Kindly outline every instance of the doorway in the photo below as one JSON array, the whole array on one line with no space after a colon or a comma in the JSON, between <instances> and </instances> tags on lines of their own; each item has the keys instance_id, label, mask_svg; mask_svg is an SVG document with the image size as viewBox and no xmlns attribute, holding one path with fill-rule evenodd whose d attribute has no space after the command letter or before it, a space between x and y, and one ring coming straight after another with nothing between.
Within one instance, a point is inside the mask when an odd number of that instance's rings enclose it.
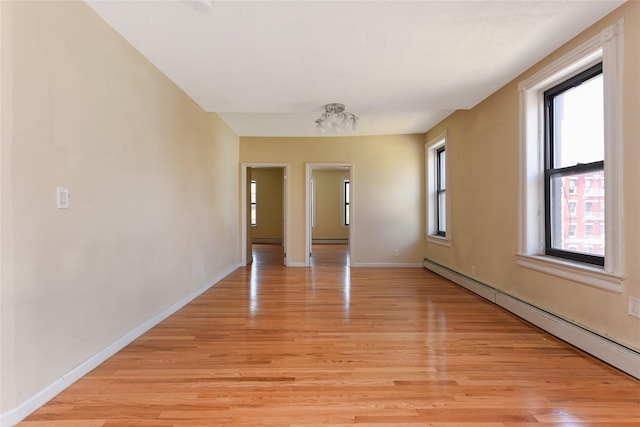
<instances>
[{"instance_id":1,"label":"doorway","mask_svg":"<svg viewBox=\"0 0 640 427\"><path fill-rule=\"evenodd\" d=\"M306 209L307 213L306 242L306 266L349 266L353 228L352 220L353 200L353 188L352 165L348 163L313 164L309 163L307 167L307 186Z\"/></svg>"},{"instance_id":2,"label":"doorway","mask_svg":"<svg viewBox=\"0 0 640 427\"><path fill-rule=\"evenodd\" d=\"M242 204L241 214L242 222L241 231L242 235L241 256L241 264L246 266L254 263L262 265L287 265L288 231L289 192L288 177L288 164L242 164L241 196Z\"/></svg>"}]
</instances>

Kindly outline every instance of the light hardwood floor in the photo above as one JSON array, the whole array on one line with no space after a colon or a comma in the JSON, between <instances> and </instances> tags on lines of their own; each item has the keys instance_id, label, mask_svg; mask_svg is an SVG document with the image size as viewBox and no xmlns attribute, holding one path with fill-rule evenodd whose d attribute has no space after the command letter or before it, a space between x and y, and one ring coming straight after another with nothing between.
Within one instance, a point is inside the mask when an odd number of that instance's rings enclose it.
<instances>
[{"instance_id":1,"label":"light hardwood floor","mask_svg":"<svg viewBox=\"0 0 640 427\"><path fill-rule=\"evenodd\" d=\"M259 266L261 267L270 265L273 266L284 266L284 247L280 244L258 244L254 243L252 246L252 254L254 266Z\"/></svg>"},{"instance_id":2,"label":"light hardwood floor","mask_svg":"<svg viewBox=\"0 0 640 427\"><path fill-rule=\"evenodd\" d=\"M349 266L350 262L348 244L334 244L313 244L312 247L310 260L311 266L315 267L334 266Z\"/></svg>"},{"instance_id":3,"label":"light hardwood floor","mask_svg":"<svg viewBox=\"0 0 640 427\"><path fill-rule=\"evenodd\" d=\"M313 244L312 247L310 260L311 266L317 267L324 266L349 266L349 261L348 244ZM284 255L283 246L278 244L258 244L254 243L252 247L253 263L260 266L273 265L284 265Z\"/></svg>"},{"instance_id":4,"label":"light hardwood floor","mask_svg":"<svg viewBox=\"0 0 640 427\"><path fill-rule=\"evenodd\" d=\"M239 269L190 304L148 332L29 417L19 426L158 427L239 425L244 426L466 426L470 427L525 426L640 426L640 382L592 358L426 270L330 267L294 268L256 263L250 267Z\"/></svg>"}]
</instances>

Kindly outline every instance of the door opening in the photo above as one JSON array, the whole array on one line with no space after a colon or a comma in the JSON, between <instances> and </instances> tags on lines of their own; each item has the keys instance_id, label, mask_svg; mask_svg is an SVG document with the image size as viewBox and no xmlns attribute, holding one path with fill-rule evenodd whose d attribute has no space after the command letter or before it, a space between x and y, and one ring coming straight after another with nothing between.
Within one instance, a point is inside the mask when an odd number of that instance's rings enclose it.
<instances>
[{"instance_id":1,"label":"door opening","mask_svg":"<svg viewBox=\"0 0 640 427\"><path fill-rule=\"evenodd\" d=\"M307 211L306 246L306 266L312 266L331 265L336 266L350 266L351 240L353 225L352 202L353 196L352 173L352 165L347 163L331 164L307 164L307 188L306 207Z\"/></svg>"},{"instance_id":2,"label":"door opening","mask_svg":"<svg viewBox=\"0 0 640 427\"><path fill-rule=\"evenodd\" d=\"M256 264L265 265L287 265L288 229L288 179L288 164L243 164L242 181L242 244L241 261L242 265Z\"/></svg>"}]
</instances>

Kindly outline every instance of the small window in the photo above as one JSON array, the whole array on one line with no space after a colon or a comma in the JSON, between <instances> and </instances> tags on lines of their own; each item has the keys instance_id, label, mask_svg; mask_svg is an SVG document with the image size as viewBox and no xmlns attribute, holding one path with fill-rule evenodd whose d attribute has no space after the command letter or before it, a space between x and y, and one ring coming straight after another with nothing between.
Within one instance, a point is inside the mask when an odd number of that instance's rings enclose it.
<instances>
[{"instance_id":1,"label":"small window","mask_svg":"<svg viewBox=\"0 0 640 427\"><path fill-rule=\"evenodd\" d=\"M437 177L436 181L436 224L437 222L436 233L439 236L446 237L446 154L445 147L443 146L436 150L436 173Z\"/></svg>"},{"instance_id":2,"label":"small window","mask_svg":"<svg viewBox=\"0 0 640 427\"><path fill-rule=\"evenodd\" d=\"M576 213L576 202L574 201L570 201L569 204L569 211L570 215L574 216Z\"/></svg>"},{"instance_id":3,"label":"small window","mask_svg":"<svg viewBox=\"0 0 640 427\"><path fill-rule=\"evenodd\" d=\"M593 210L593 202L591 201L585 201L585 215L589 215L590 216Z\"/></svg>"},{"instance_id":4,"label":"small window","mask_svg":"<svg viewBox=\"0 0 640 427\"><path fill-rule=\"evenodd\" d=\"M593 182L593 178L591 177L586 177L585 180L585 189L584 193L587 194L591 194L592 192Z\"/></svg>"},{"instance_id":5,"label":"small window","mask_svg":"<svg viewBox=\"0 0 640 427\"><path fill-rule=\"evenodd\" d=\"M349 226L350 224L350 181L345 179L344 184L344 197L343 210L344 222L344 226Z\"/></svg>"},{"instance_id":6,"label":"small window","mask_svg":"<svg viewBox=\"0 0 640 427\"><path fill-rule=\"evenodd\" d=\"M447 188L448 174L450 169L449 164L449 159L447 155L448 145L448 137L446 131L431 140L425 145L426 155L426 182L427 186L426 205L426 240L430 242L446 246L450 246L451 242L450 238L451 234L451 196L450 189Z\"/></svg>"},{"instance_id":7,"label":"small window","mask_svg":"<svg viewBox=\"0 0 640 427\"><path fill-rule=\"evenodd\" d=\"M590 239L592 238L593 234L593 224L585 224L585 238Z\"/></svg>"},{"instance_id":8,"label":"small window","mask_svg":"<svg viewBox=\"0 0 640 427\"><path fill-rule=\"evenodd\" d=\"M250 200L251 210L250 214L251 216L250 220L251 222L251 226L257 226L257 181L253 179L250 183Z\"/></svg>"},{"instance_id":9,"label":"small window","mask_svg":"<svg viewBox=\"0 0 640 427\"><path fill-rule=\"evenodd\" d=\"M564 213L568 194L572 194L572 179L576 182L573 192L576 196L584 198L592 194L594 177L602 174L604 170L604 107L602 63L598 64L560 83L544 92L546 149L545 154L545 204L546 254L567 259L599 265L604 265L604 253L599 255L588 252L571 251L567 239L575 235L575 231L571 231L570 221L584 221L586 212L577 212L575 201L568 201L568 213ZM592 225L585 229L585 238L592 238ZM604 241L597 243L604 245Z\"/></svg>"}]
</instances>

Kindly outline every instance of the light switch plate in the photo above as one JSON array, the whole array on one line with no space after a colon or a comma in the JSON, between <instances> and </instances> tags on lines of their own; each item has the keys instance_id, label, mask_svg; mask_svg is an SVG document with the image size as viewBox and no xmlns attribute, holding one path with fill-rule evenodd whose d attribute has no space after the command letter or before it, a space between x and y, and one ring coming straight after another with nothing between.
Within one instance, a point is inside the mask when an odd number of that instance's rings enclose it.
<instances>
[{"instance_id":1,"label":"light switch plate","mask_svg":"<svg viewBox=\"0 0 640 427\"><path fill-rule=\"evenodd\" d=\"M640 299L632 297L629 297L628 302L628 314L632 316L639 317L640 319Z\"/></svg>"},{"instance_id":2,"label":"light switch plate","mask_svg":"<svg viewBox=\"0 0 640 427\"><path fill-rule=\"evenodd\" d=\"M65 209L69 208L69 193L68 188L62 187L58 187L57 190L57 205L58 209Z\"/></svg>"}]
</instances>

